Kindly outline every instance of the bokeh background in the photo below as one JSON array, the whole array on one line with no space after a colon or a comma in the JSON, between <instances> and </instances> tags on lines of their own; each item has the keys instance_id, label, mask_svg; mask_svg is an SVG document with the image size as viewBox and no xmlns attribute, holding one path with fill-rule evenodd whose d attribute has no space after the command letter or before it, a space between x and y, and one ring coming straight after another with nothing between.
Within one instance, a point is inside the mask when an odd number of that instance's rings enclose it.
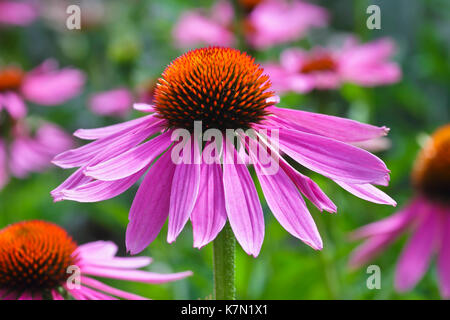
<instances>
[{"instance_id":1,"label":"bokeh background","mask_svg":"<svg viewBox=\"0 0 450 320\"><path fill-rule=\"evenodd\" d=\"M259 62L276 59L284 48L295 46L307 48L317 44L325 44L330 37L339 34L354 34L364 42L387 36L395 41L397 48L395 59L401 66L403 77L400 83L368 89L348 84L337 90L314 91L306 95L290 93L282 97L280 105L346 117L377 125L390 127L391 148L377 154L385 161L392 172L390 186L383 189L402 207L412 195L409 176L413 162L424 136L450 120L450 2L446 0L412 1L408 0L319 0L313 2L329 10L331 19L328 27L314 30L301 40L252 53ZM81 31L65 29L65 21L44 14L28 27L0 26L0 64L17 63L27 71L51 56L63 66L75 66L87 74L87 82L81 95L58 107L44 108L28 103L30 115L43 118L58 124L68 132L81 128L90 128L115 123L142 115L132 110L123 118L98 116L86 107L90 94L122 86L132 89L155 80L169 62L185 51L173 45L172 30L181 13L194 8L211 8L213 1L157 0L109 1L99 1L105 11L84 24ZM394 269L405 237L398 241L374 263L382 268L382 290L369 290L366 286L366 268L355 270L348 269L348 255L357 244L349 241L348 234L353 229L392 214L396 208L368 203L351 195L332 182L316 174L308 173L330 197L338 207L338 214L321 213L311 205L310 210L324 239L324 249L318 253L291 236L278 224L263 201L266 223L266 236L260 255L256 259L246 255L238 245L237 254L237 296L241 299L439 299L435 268L431 267L425 277L413 291L403 294L395 293L393 286ZM24 180L14 179L0 191L0 227L22 220L43 219L55 222L66 228L79 244L100 239L112 240L120 246L120 254L125 255L124 238L129 208L138 186L115 198L99 203L53 202L49 192L68 176L68 171L53 167L42 173L36 173ZM155 299L208 299L212 292L212 244L200 250L192 248L192 232L189 224L174 244L165 242L166 228L142 254L155 258L149 270L165 272L191 270L195 275L189 279L165 285L148 285L112 281L116 287ZM366 9L372 3L381 7L381 30L368 30L366 26ZM42 0L40 6L51 6L53 2ZM86 5L79 1L68 1L72 4Z\"/></svg>"}]
</instances>

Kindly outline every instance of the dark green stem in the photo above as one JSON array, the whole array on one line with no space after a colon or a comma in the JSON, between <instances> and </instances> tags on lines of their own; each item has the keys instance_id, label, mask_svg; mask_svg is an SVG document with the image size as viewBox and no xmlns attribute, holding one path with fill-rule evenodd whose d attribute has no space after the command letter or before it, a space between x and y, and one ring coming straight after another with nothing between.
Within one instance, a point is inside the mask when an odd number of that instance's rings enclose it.
<instances>
[{"instance_id":1,"label":"dark green stem","mask_svg":"<svg viewBox=\"0 0 450 320\"><path fill-rule=\"evenodd\" d=\"M236 295L235 282L235 236L228 222L213 242L213 259L214 281L214 299L219 300L234 300Z\"/></svg>"}]
</instances>

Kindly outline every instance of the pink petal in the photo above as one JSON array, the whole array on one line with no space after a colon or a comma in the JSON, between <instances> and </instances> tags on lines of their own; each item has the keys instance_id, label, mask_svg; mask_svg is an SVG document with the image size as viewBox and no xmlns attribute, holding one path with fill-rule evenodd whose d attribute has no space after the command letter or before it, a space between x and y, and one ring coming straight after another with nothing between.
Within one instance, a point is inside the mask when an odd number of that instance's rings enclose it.
<instances>
[{"instance_id":1,"label":"pink petal","mask_svg":"<svg viewBox=\"0 0 450 320\"><path fill-rule=\"evenodd\" d=\"M69 68L58 70L53 70L50 72L33 72L26 75L21 88L23 95L29 100L35 103L49 106L61 104L79 94L85 81L85 76L80 70Z\"/></svg>"},{"instance_id":2,"label":"pink petal","mask_svg":"<svg viewBox=\"0 0 450 320\"><path fill-rule=\"evenodd\" d=\"M92 166L87 166L84 171L84 174L93 178L105 181L110 181L122 179L131 176L148 165L166 149L171 145L171 132L166 132L161 135L122 153L115 157Z\"/></svg>"},{"instance_id":3,"label":"pink petal","mask_svg":"<svg viewBox=\"0 0 450 320\"><path fill-rule=\"evenodd\" d=\"M65 300L61 294L55 289L51 291L52 296L53 300Z\"/></svg>"},{"instance_id":4,"label":"pink petal","mask_svg":"<svg viewBox=\"0 0 450 320\"><path fill-rule=\"evenodd\" d=\"M9 179L9 175L7 171L7 159L6 146L2 139L0 139L0 190L6 185Z\"/></svg>"},{"instance_id":5,"label":"pink petal","mask_svg":"<svg viewBox=\"0 0 450 320\"><path fill-rule=\"evenodd\" d=\"M264 237L264 218L261 206L256 189L249 172L247 168L244 164L236 164L237 153L233 146L227 140L224 144L229 151L225 152L227 157L223 166L223 178L225 201L226 210L231 227L238 241L246 253L257 257L260 251Z\"/></svg>"},{"instance_id":6,"label":"pink petal","mask_svg":"<svg viewBox=\"0 0 450 320\"><path fill-rule=\"evenodd\" d=\"M437 262L441 294L445 299L450 299L450 232L447 231L450 230L450 211L447 207L446 212L441 212L445 215L445 220L443 224L443 229L444 231L442 237L442 242L440 248L439 253L438 264Z\"/></svg>"},{"instance_id":7,"label":"pink petal","mask_svg":"<svg viewBox=\"0 0 450 320\"><path fill-rule=\"evenodd\" d=\"M19 119L25 117L27 113L27 109L24 102L21 97L19 97L16 93L12 92L6 92L1 96L0 97L0 104L3 104L4 108L7 110L11 117L15 119Z\"/></svg>"},{"instance_id":8,"label":"pink petal","mask_svg":"<svg viewBox=\"0 0 450 320\"><path fill-rule=\"evenodd\" d=\"M101 259L111 259L116 255L118 248L116 244L110 241L94 241L96 242L91 242L81 245L79 245L77 251L73 254L78 254L84 259L88 260L92 258Z\"/></svg>"},{"instance_id":9,"label":"pink petal","mask_svg":"<svg viewBox=\"0 0 450 320\"><path fill-rule=\"evenodd\" d=\"M200 174L200 165L195 163L193 158L191 156L190 163L186 164L182 162L176 166L171 188L168 230L167 240L170 244L174 241L182 230L188 220L193 209L199 192ZM195 154L194 156L198 159L199 155L199 151L197 143L192 143L192 150Z\"/></svg>"},{"instance_id":10,"label":"pink petal","mask_svg":"<svg viewBox=\"0 0 450 320\"><path fill-rule=\"evenodd\" d=\"M81 277L81 281L83 284L98 290L100 290L106 293L112 294L112 295L130 300L147 300L146 298L130 293L111 287L101 282L91 278L85 277Z\"/></svg>"},{"instance_id":11,"label":"pink petal","mask_svg":"<svg viewBox=\"0 0 450 320\"><path fill-rule=\"evenodd\" d=\"M175 170L175 166L171 159L171 152L169 151L162 155L150 169L138 190L131 207L129 217L130 222L127 227L126 236L126 245L127 249L132 255L140 252L156 238L169 214L170 198L170 191Z\"/></svg>"},{"instance_id":12,"label":"pink petal","mask_svg":"<svg viewBox=\"0 0 450 320\"><path fill-rule=\"evenodd\" d=\"M278 168L277 172L273 174L268 173L258 160L256 152L250 149L250 155L254 161L254 166L266 200L269 207L276 218L279 222L287 231L307 244L316 250L321 250L323 246L321 238L314 221L311 216L301 195L294 184L286 173Z\"/></svg>"},{"instance_id":13,"label":"pink petal","mask_svg":"<svg viewBox=\"0 0 450 320\"><path fill-rule=\"evenodd\" d=\"M157 124L149 125L144 123L131 129L124 129L104 138L95 141L76 149L69 150L58 155L53 159L53 163L63 168L70 168L82 166L89 163L97 158L99 162L115 156L136 145L149 136L155 133L160 129Z\"/></svg>"},{"instance_id":14,"label":"pink petal","mask_svg":"<svg viewBox=\"0 0 450 320\"><path fill-rule=\"evenodd\" d=\"M301 164L309 169L335 180L358 184L370 183L387 185L389 179L388 170L383 162L377 157L364 150L355 147L326 137L288 129L280 128L279 136L280 148L291 157Z\"/></svg>"},{"instance_id":15,"label":"pink petal","mask_svg":"<svg viewBox=\"0 0 450 320\"><path fill-rule=\"evenodd\" d=\"M370 184L350 184L340 181L334 181L344 189L356 196L360 198L374 203L391 205L395 207L397 205L396 201L380 190Z\"/></svg>"},{"instance_id":16,"label":"pink petal","mask_svg":"<svg viewBox=\"0 0 450 320\"><path fill-rule=\"evenodd\" d=\"M315 182L308 177L300 173L290 166L283 158L279 157L279 165L286 173L297 187L302 194L308 199L320 210L325 210L333 213L337 211L337 207L327 196L320 188Z\"/></svg>"},{"instance_id":17,"label":"pink petal","mask_svg":"<svg viewBox=\"0 0 450 320\"><path fill-rule=\"evenodd\" d=\"M201 248L213 240L222 229L226 223L227 215L224 202L223 177L221 165L216 163L208 164L203 162L201 165L200 176L200 188L196 203L191 214L191 218L193 230L194 247Z\"/></svg>"},{"instance_id":18,"label":"pink petal","mask_svg":"<svg viewBox=\"0 0 450 320\"><path fill-rule=\"evenodd\" d=\"M177 273L163 274L156 273L138 270L130 270L112 269L97 267L90 266L82 267L82 273L101 277L139 282L146 283L158 284L163 283L179 280L192 275L192 272L189 271Z\"/></svg>"},{"instance_id":19,"label":"pink petal","mask_svg":"<svg viewBox=\"0 0 450 320\"><path fill-rule=\"evenodd\" d=\"M160 121L160 119L154 117L154 115L146 115L148 116L141 117L136 119L121 123L105 127L92 129L79 129L74 132L74 136L75 136L81 139L90 140L95 140L107 137L114 134L128 129L129 130L139 127L144 123L149 124L153 124Z\"/></svg>"},{"instance_id":20,"label":"pink petal","mask_svg":"<svg viewBox=\"0 0 450 320\"><path fill-rule=\"evenodd\" d=\"M105 258L101 258L91 257L88 259L82 259L83 264L94 266L113 268L124 269L135 269L147 266L151 263L152 259L148 257L123 257Z\"/></svg>"},{"instance_id":21,"label":"pink petal","mask_svg":"<svg viewBox=\"0 0 450 320\"><path fill-rule=\"evenodd\" d=\"M415 219L417 215L422 213L423 207L423 203L418 198L406 207L395 214L388 217L379 221L371 223L358 229L354 231L350 234L351 239L359 239L392 232L395 232L399 230L403 230Z\"/></svg>"},{"instance_id":22,"label":"pink petal","mask_svg":"<svg viewBox=\"0 0 450 320\"><path fill-rule=\"evenodd\" d=\"M122 179L111 181L106 181L94 180L77 186L77 187L70 189L66 189L62 188L52 195L57 196L57 200L69 200L81 202L98 202L113 198L129 189L132 185L136 183L142 175L144 175L148 168L148 165L136 173Z\"/></svg>"},{"instance_id":23,"label":"pink petal","mask_svg":"<svg viewBox=\"0 0 450 320\"><path fill-rule=\"evenodd\" d=\"M33 300L33 298L31 292L28 292L26 291L20 295L18 299L19 300Z\"/></svg>"},{"instance_id":24,"label":"pink petal","mask_svg":"<svg viewBox=\"0 0 450 320\"><path fill-rule=\"evenodd\" d=\"M102 92L93 95L89 100L89 106L92 111L97 114L102 115L113 115L122 116L126 115L131 108L134 99L132 93L128 89L124 88L119 88L111 90Z\"/></svg>"},{"instance_id":25,"label":"pink petal","mask_svg":"<svg viewBox=\"0 0 450 320\"><path fill-rule=\"evenodd\" d=\"M440 230L441 220L438 212L435 212L435 207L430 207L427 212L424 212L425 215L408 243L402 253L397 266L395 278L395 286L398 291L407 291L413 288L420 279L422 278L426 271L430 262L432 255L440 238Z\"/></svg>"},{"instance_id":26,"label":"pink petal","mask_svg":"<svg viewBox=\"0 0 450 320\"><path fill-rule=\"evenodd\" d=\"M143 112L155 112L155 110L154 105L143 103L134 103L133 106L134 109Z\"/></svg>"},{"instance_id":27,"label":"pink petal","mask_svg":"<svg viewBox=\"0 0 450 320\"><path fill-rule=\"evenodd\" d=\"M389 131L389 129L385 127L378 127L362 123L349 119L309 112L275 107L272 106L268 109L286 122L283 123L290 125L295 129L324 136L345 142L351 142L364 141L387 135Z\"/></svg>"},{"instance_id":28,"label":"pink petal","mask_svg":"<svg viewBox=\"0 0 450 320\"><path fill-rule=\"evenodd\" d=\"M27 25L31 23L36 19L37 15L37 10L32 4L24 2L10 1L0 1L0 24L5 24L23 26Z\"/></svg>"}]
</instances>

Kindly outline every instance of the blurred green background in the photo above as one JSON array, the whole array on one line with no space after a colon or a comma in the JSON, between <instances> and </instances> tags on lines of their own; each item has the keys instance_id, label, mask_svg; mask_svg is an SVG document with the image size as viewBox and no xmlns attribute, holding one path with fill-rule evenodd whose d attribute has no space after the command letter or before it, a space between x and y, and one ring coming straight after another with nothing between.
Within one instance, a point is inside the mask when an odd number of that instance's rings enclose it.
<instances>
[{"instance_id":1,"label":"blurred green background","mask_svg":"<svg viewBox=\"0 0 450 320\"><path fill-rule=\"evenodd\" d=\"M415 1L407 0L323 0L314 2L327 8L331 15L330 27L313 32L296 44L306 47L316 44L325 44L330 35L338 33L355 33L365 42L383 36L392 37L398 45L396 59L403 71L403 80L398 84L374 88L363 88L349 84L336 91L314 92L305 96L290 93L282 98L280 105L341 116L391 128L392 148L377 155L385 161L392 172L390 186L383 189L397 201L401 208L412 196L409 175L422 136L450 121L450 2L446 0ZM25 28L0 28L0 63L16 62L28 70L49 57L56 58L62 66L71 65L86 71L88 80L83 94L60 107L44 108L29 104L30 114L51 120L71 132L79 128L89 128L124 121L120 119L96 117L86 107L87 97L92 93L123 85L133 88L146 81L157 78L168 63L183 52L173 46L171 31L175 22L183 11L197 7L209 8L213 2L176 0L152 1L110 1L105 1L107 20L101 25L79 31L70 31L55 27L55 22L42 19ZM338 207L338 214L321 213L311 205L310 209L324 240L324 250L318 253L291 236L274 219L263 200L266 223L266 236L260 255L256 259L246 255L238 245L237 256L237 297L244 299L439 299L434 265L415 289L407 294L397 294L393 288L394 268L405 236L374 262L382 268L382 290L369 290L366 286L367 273L364 268L352 271L347 266L349 253L357 244L349 242L347 235L353 229L391 214L398 209L369 203L351 195L332 182L316 174L308 173L323 189ZM120 254L125 255L124 239L128 213L137 185L118 197L101 203L85 204L67 201L54 203L48 193L70 175L68 170L53 168L44 173L36 174L25 180L13 179L0 193L0 227L26 219L43 219L55 222L66 228L79 244L99 240L112 240L120 246ZM206 299L212 295L212 244L200 250L192 248L192 231L189 223L174 244L165 243L166 228L142 254L153 257L155 262L148 268L153 271L168 272L193 270L194 276L186 280L164 285L149 285L109 281L119 288L155 299ZM367 30L366 25L366 7L375 3L381 7L381 30ZM259 62L277 58L287 44L262 52L253 52ZM135 111L129 118L141 115Z\"/></svg>"}]
</instances>

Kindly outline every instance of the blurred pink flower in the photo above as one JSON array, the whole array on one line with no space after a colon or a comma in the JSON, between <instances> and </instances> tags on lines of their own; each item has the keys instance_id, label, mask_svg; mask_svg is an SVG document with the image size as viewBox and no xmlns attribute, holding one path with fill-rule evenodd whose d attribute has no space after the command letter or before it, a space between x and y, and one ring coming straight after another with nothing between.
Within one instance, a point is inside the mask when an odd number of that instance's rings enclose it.
<instances>
[{"instance_id":1,"label":"blurred pink flower","mask_svg":"<svg viewBox=\"0 0 450 320\"><path fill-rule=\"evenodd\" d=\"M210 14L206 14L199 9L188 11L182 14L179 20L175 26L172 33L176 44L179 47L189 48L204 45L233 46L235 39L233 33L229 30L233 17L233 9L231 5L228 1L219 1L213 7Z\"/></svg>"},{"instance_id":2,"label":"blurred pink flower","mask_svg":"<svg viewBox=\"0 0 450 320\"><path fill-rule=\"evenodd\" d=\"M103 128L76 130L75 135L80 138L94 141L79 148L67 151L55 157L53 163L63 168L80 168L51 193L55 201L68 200L83 202L95 202L110 199L124 192L145 175L131 206L126 236L127 249L133 254L141 251L154 240L168 218L168 242L174 242L190 218L193 226L194 246L200 248L213 241L228 220L235 235L245 252L256 257L259 253L264 239L264 215L253 180L243 160L251 158L266 200L275 217L288 232L315 249L322 249L321 237L304 201L302 194L321 210L336 212L336 206L311 179L294 169L281 155L286 154L302 165L331 179L356 196L377 203L395 205L395 201L373 185L388 185L389 171L381 160L368 152L352 146L351 142L363 141L386 135L388 128L369 125L346 119L296 110L275 107L277 100L270 88L268 78L250 56L231 48L204 48L191 51L178 58L168 66L159 80L155 95L154 106L138 104L134 107L150 114L141 118ZM180 143L172 141L174 130L181 128L191 132L195 120L203 120L203 128L213 128L223 133L227 129L249 128L265 130L264 142L260 139L241 140L243 149L237 150L228 138L224 138L223 162L177 163L172 157L172 148L179 148ZM270 149L271 159L280 164L275 174L266 174L264 164L248 145L255 143L264 150ZM191 144L192 134L188 142L196 153L195 143ZM206 147L201 156L208 157Z\"/></svg>"},{"instance_id":3,"label":"blurred pink flower","mask_svg":"<svg viewBox=\"0 0 450 320\"><path fill-rule=\"evenodd\" d=\"M29 24L33 22L36 18L38 14L37 10L35 6L31 1L18 1L16 0L12 1L4 0L0 0L0 24L11 25L24 26Z\"/></svg>"},{"instance_id":4,"label":"blurred pink flower","mask_svg":"<svg viewBox=\"0 0 450 320\"><path fill-rule=\"evenodd\" d=\"M450 187L450 125L446 125L437 131L420 153L413 171L413 178L416 194L407 206L395 214L380 221L364 226L352 233L352 239L359 239L366 238L367 240L354 251L350 260L350 267L358 267L364 265L380 254L403 233L412 230L413 234L399 259L395 276L395 286L398 291L407 291L413 288L424 275L434 254L438 253L438 272L442 297L450 298L450 205L449 201Z\"/></svg>"},{"instance_id":5,"label":"blurred pink flower","mask_svg":"<svg viewBox=\"0 0 450 320\"><path fill-rule=\"evenodd\" d=\"M0 190L8 181L10 174L18 178L24 178L32 172L38 172L42 171L50 166L51 160L55 155L73 146L73 142L72 138L56 125L48 123L44 123L32 134L24 121L14 121L9 132L8 137L0 137Z\"/></svg>"},{"instance_id":6,"label":"blurred pink flower","mask_svg":"<svg viewBox=\"0 0 450 320\"><path fill-rule=\"evenodd\" d=\"M158 284L176 281L192 275L191 271L163 274L144 271L138 269L149 265L152 259L148 257L116 257L118 247L111 241L99 241L87 243L78 246L62 227L45 221L33 220L13 224L8 226L0 231L0 272L2 276L0 280L0 300L41 300L45 299L60 300L72 298L76 300L116 300L120 298L131 300L145 300L146 298L114 288L99 281L95 277L153 284Z\"/></svg>"},{"instance_id":7,"label":"blurred pink flower","mask_svg":"<svg viewBox=\"0 0 450 320\"><path fill-rule=\"evenodd\" d=\"M249 14L245 22L246 30L246 38L251 45L258 49L264 49L276 45L297 40L303 37L311 27L322 27L327 25L328 21L328 13L324 8L302 1L295 0L290 2L282 0L269 0L261 2L254 7Z\"/></svg>"},{"instance_id":8,"label":"blurred pink flower","mask_svg":"<svg viewBox=\"0 0 450 320\"><path fill-rule=\"evenodd\" d=\"M80 93L85 81L85 76L81 71L71 68L57 69L56 63L52 60L47 60L36 68L26 73L21 69L15 66L9 66L0 68L0 110L5 109L15 120L24 117L27 112L24 99L37 104L49 106L61 104Z\"/></svg>"},{"instance_id":9,"label":"blurred pink flower","mask_svg":"<svg viewBox=\"0 0 450 320\"><path fill-rule=\"evenodd\" d=\"M89 108L95 113L101 115L119 116L121 117L126 115L132 108L134 98L132 92L125 88L117 88L115 89L98 93L90 97L89 102Z\"/></svg>"},{"instance_id":10,"label":"blurred pink flower","mask_svg":"<svg viewBox=\"0 0 450 320\"><path fill-rule=\"evenodd\" d=\"M303 93L308 92L313 89L335 89L345 82L354 83L363 86L374 86L398 82L401 78L401 70L396 63L389 61L390 56L394 53L394 45L392 41L386 38L381 39L365 44L359 44L352 38L347 40L344 46L338 49L320 48L315 48L310 51L295 48L286 50L281 54L281 64L268 63L265 68L270 75L276 92L292 91Z\"/></svg>"}]
</instances>

